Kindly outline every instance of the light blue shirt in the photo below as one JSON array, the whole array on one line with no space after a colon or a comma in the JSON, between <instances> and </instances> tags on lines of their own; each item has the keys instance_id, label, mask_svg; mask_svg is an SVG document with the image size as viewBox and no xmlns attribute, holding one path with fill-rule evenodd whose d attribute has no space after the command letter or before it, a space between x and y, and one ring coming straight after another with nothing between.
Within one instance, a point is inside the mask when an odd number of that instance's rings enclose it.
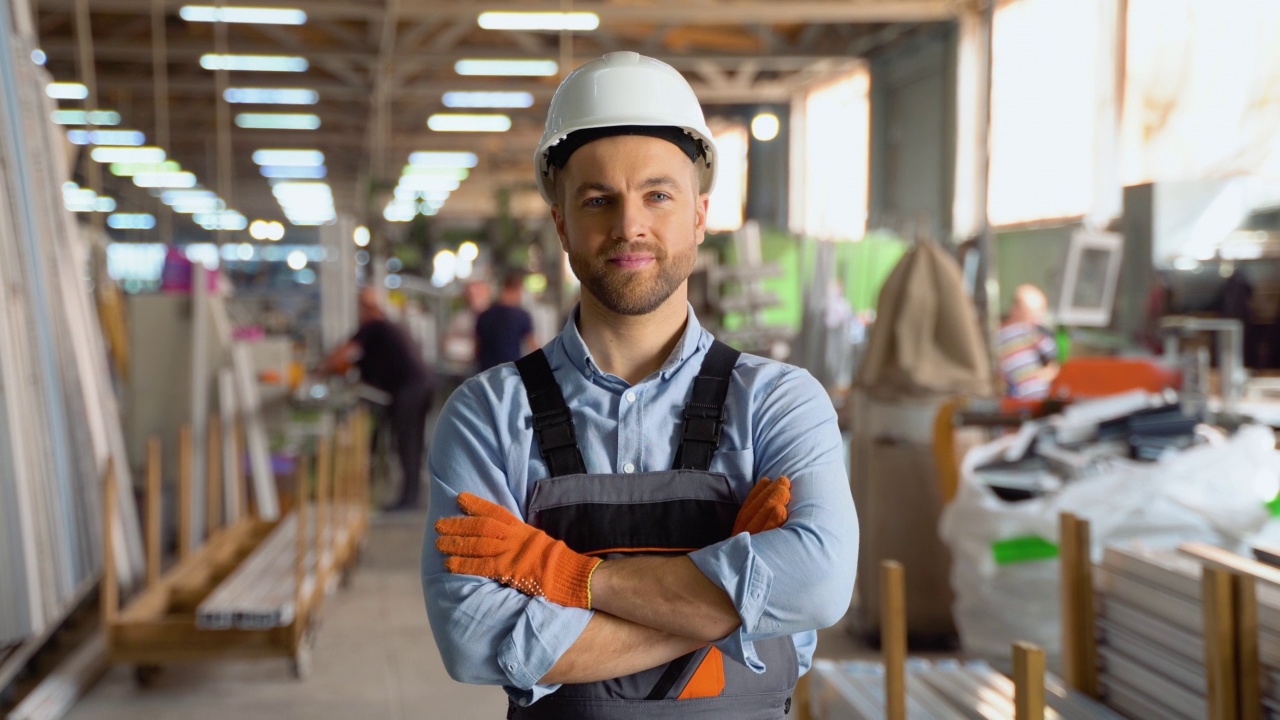
<instances>
[{"instance_id":1,"label":"light blue shirt","mask_svg":"<svg viewBox=\"0 0 1280 720\"><path fill-rule=\"evenodd\" d=\"M716 645L727 656L761 673L765 669L755 653L753 641L792 634L802 673L808 669L816 643L816 629L835 624L848 610L856 574L858 529L835 413L825 390L809 373L793 366L746 354L737 363L727 401L727 420L710 471L726 473L738 498L744 499L758 478L786 475L793 481L788 520L783 528L754 535L743 533L690 554L697 567L732 599L743 624ZM481 577L449 574L435 545L434 521L460 514L455 498L464 491L492 500L524 518L532 486L549 475L533 437L529 405L519 373L509 362L467 380L448 400L437 423L429 459L431 480L429 514L422 563L423 585L431 627L450 676L464 683L502 685L522 705L532 702L560 687L537 683L582 633L593 611L559 606ZM572 412L579 443L588 473L628 473L671 470L682 426L682 411L713 336L699 325L691 307L685 333L660 370L634 385L598 369L572 320L543 350Z\"/></svg>"}]
</instances>

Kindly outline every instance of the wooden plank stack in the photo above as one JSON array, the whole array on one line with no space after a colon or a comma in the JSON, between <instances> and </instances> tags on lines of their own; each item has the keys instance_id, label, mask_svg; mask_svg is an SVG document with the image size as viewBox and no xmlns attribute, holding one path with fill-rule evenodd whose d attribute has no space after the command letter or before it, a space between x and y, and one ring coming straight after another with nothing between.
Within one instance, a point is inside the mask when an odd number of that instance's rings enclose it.
<instances>
[{"instance_id":1,"label":"wooden plank stack","mask_svg":"<svg viewBox=\"0 0 1280 720\"><path fill-rule=\"evenodd\" d=\"M1198 719L1206 717L1208 706L1205 657L1205 621L1201 595L1201 564L1171 551L1160 551L1129 547L1108 547L1095 574L1095 590L1097 594L1098 682L1101 695L1108 704L1131 716Z\"/></svg>"},{"instance_id":2,"label":"wooden plank stack","mask_svg":"<svg viewBox=\"0 0 1280 720\"><path fill-rule=\"evenodd\" d=\"M48 118L55 105L43 94L49 75L29 60L34 39L16 34L8 6L0 9L0 647L29 640L58 622L101 572L102 498L103 479L109 460L118 468L129 468L103 342L86 277L88 247L84 236L62 203L61 188L67 178L62 137ZM143 566L140 528L129 481L121 483L111 523L117 550L116 565L125 588L134 585Z\"/></svg>"}]
</instances>

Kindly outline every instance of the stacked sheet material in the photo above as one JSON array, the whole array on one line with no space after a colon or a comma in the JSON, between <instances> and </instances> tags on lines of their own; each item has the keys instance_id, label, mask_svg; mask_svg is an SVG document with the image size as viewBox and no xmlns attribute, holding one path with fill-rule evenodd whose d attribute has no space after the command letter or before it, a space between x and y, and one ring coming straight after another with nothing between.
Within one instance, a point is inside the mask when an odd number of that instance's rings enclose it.
<instances>
[{"instance_id":1,"label":"stacked sheet material","mask_svg":"<svg viewBox=\"0 0 1280 720\"><path fill-rule=\"evenodd\" d=\"M1197 720L1207 716L1207 689L1201 591L1201 564L1171 551L1160 551L1130 546L1106 548L1102 564L1096 568L1094 581L1097 609L1099 681L1104 703L1132 718L1159 718Z\"/></svg>"},{"instance_id":2,"label":"stacked sheet material","mask_svg":"<svg viewBox=\"0 0 1280 720\"><path fill-rule=\"evenodd\" d=\"M91 289L86 279L89 251L85 235L63 203L68 166L61 131L48 120L56 105L43 93L49 74L30 61L34 38L21 38L13 28L11 3L0 6L0 648L36 638L60 621L101 575L103 526L102 486L108 461L114 461L118 479L117 514L112 525L118 551L115 560L125 586L142 573L142 545L118 411ZM10 671L0 664L0 687Z\"/></svg>"},{"instance_id":3,"label":"stacked sheet material","mask_svg":"<svg viewBox=\"0 0 1280 720\"><path fill-rule=\"evenodd\" d=\"M910 660L907 665L907 719L912 720L1006 720L1014 717L1014 686L1011 680L984 662L938 661ZM810 684L810 710L815 720L879 720L885 717L884 670L879 662L853 661L838 662L820 659L814 662ZM1045 681L1046 717L1050 720L1094 719L1101 720L1120 720L1120 716L1081 694L1067 689L1058 678L1048 676Z\"/></svg>"}]
</instances>

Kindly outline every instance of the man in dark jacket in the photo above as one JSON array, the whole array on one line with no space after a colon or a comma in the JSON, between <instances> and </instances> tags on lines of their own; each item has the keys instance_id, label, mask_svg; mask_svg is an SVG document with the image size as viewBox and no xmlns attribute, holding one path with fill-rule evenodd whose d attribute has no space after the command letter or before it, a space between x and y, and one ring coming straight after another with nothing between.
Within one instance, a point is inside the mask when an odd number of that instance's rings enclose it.
<instances>
[{"instance_id":1,"label":"man in dark jacket","mask_svg":"<svg viewBox=\"0 0 1280 720\"><path fill-rule=\"evenodd\" d=\"M422 465L425 449L426 418L434 400L434 381L418 347L405 329L387 319L372 288L363 288L358 299L359 327L351 339L331 353L321 366L323 371L341 373L353 365L358 368L362 381L392 396L390 416L404 478L400 499L387 510L410 510L418 507Z\"/></svg>"}]
</instances>

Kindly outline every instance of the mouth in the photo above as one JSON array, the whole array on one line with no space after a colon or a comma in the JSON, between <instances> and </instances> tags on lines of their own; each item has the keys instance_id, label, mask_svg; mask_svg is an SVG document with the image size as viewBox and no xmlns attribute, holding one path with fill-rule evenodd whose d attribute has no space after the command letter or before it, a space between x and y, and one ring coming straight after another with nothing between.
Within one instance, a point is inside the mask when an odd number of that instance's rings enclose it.
<instances>
[{"instance_id":1,"label":"mouth","mask_svg":"<svg viewBox=\"0 0 1280 720\"><path fill-rule=\"evenodd\" d=\"M622 254L609 258L609 262L616 267L622 269L631 270L645 267L654 262L655 256L651 254L634 253L632 254Z\"/></svg>"}]
</instances>

